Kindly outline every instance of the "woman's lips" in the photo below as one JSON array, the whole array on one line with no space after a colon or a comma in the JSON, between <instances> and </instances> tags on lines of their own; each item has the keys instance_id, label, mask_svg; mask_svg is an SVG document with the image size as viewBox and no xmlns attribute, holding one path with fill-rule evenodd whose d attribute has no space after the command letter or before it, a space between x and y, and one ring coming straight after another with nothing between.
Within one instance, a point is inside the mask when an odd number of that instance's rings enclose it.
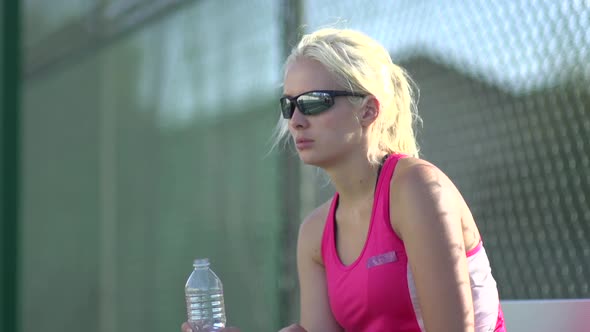
<instances>
[{"instance_id":1,"label":"woman's lips","mask_svg":"<svg viewBox=\"0 0 590 332\"><path fill-rule=\"evenodd\" d=\"M296 146L298 150L300 150L307 149L312 147L314 141L310 139L304 138L300 138L296 139Z\"/></svg>"}]
</instances>

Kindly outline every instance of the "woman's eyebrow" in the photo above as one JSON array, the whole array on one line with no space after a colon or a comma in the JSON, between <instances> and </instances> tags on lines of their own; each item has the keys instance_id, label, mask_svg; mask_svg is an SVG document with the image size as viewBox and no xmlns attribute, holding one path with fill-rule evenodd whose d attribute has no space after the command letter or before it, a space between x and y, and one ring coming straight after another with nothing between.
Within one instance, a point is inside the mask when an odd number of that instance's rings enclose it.
<instances>
[{"instance_id":1,"label":"woman's eyebrow","mask_svg":"<svg viewBox=\"0 0 590 332\"><path fill-rule=\"evenodd\" d=\"M294 98L313 92L318 90L310 90L308 91L307 91L294 95L286 93L283 90L283 94L282 97Z\"/></svg>"}]
</instances>

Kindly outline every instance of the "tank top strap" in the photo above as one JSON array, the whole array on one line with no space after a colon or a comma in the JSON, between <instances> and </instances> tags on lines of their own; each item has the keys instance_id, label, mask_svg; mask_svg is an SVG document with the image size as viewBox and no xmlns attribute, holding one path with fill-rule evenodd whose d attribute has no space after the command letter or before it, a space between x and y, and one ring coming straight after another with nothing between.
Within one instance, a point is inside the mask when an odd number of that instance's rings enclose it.
<instances>
[{"instance_id":1,"label":"tank top strap","mask_svg":"<svg viewBox=\"0 0 590 332\"><path fill-rule=\"evenodd\" d=\"M325 223L322 238L321 248L324 266L330 265L331 266L337 262L332 261L333 255L329 254L330 253L332 244L335 243L334 233L335 233L334 223L335 219L335 213L338 201L339 196L337 192L333 195L329 211Z\"/></svg>"},{"instance_id":2,"label":"tank top strap","mask_svg":"<svg viewBox=\"0 0 590 332\"><path fill-rule=\"evenodd\" d=\"M382 190L384 186L385 187L389 188L391 180L398 161L403 158L408 156L404 154L392 154L388 156L388 157L382 167L380 178L385 181L379 181L378 185Z\"/></svg>"},{"instance_id":3,"label":"tank top strap","mask_svg":"<svg viewBox=\"0 0 590 332\"><path fill-rule=\"evenodd\" d=\"M396 234L391 225L390 196L390 186L393 175L398 162L401 159L408 156L404 154L392 154L385 160L377 186L375 198L377 201L374 207L375 209L372 222L374 222L376 227L373 227L375 232L382 235L388 234L393 235L393 241L397 242L397 244L403 247L403 243L399 237Z\"/></svg>"}]
</instances>

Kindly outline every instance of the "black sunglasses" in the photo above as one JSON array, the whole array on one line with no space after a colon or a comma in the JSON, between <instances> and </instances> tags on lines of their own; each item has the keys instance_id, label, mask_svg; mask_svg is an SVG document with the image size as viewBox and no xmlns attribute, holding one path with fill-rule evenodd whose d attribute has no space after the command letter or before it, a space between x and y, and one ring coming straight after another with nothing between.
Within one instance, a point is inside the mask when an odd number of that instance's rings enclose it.
<instances>
[{"instance_id":1,"label":"black sunglasses","mask_svg":"<svg viewBox=\"0 0 590 332\"><path fill-rule=\"evenodd\" d=\"M303 115L313 115L318 114L327 110L334 105L334 98L340 96L364 97L367 95L348 91L322 90L317 90L315 91L309 91L294 97L290 97L284 96L280 99L280 103L282 115L285 119L289 119L293 116L296 106Z\"/></svg>"}]
</instances>

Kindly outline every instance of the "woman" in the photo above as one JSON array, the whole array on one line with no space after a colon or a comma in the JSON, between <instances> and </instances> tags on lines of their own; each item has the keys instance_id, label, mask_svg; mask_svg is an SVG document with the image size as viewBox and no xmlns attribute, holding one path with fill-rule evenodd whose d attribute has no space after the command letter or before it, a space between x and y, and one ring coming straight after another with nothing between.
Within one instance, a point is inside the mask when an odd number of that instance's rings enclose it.
<instances>
[{"instance_id":1,"label":"woman","mask_svg":"<svg viewBox=\"0 0 590 332\"><path fill-rule=\"evenodd\" d=\"M282 120L277 131L279 140L290 135L303 162L323 169L329 176L336 190L334 197L311 213L301 224L297 247L297 262L301 296L300 323L281 330L317 332L342 331L474 331L478 332L505 331L497 290L477 226L462 196L447 176L432 164L419 158L412 125L417 120L409 80L402 69L393 63L386 49L364 34L349 30L323 29L303 37L286 62L284 80L284 95L281 99Z\"/></svg>"}]
</instances>

